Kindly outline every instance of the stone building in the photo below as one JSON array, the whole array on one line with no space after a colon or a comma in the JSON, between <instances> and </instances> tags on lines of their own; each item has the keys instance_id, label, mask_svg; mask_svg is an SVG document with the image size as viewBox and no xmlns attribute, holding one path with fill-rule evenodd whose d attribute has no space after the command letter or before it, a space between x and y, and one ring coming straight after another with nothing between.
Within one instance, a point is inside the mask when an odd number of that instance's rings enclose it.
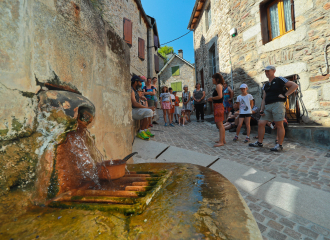
<instances>
[{"instance_id":1,"label":"stone building","mask_svg":"<svg viewBox=\"0 0 330 240\"><path fill-rule=\"evenodd\" d=\"M130 48L131 65L130 70L131 75L134 74L139 75L143 75L147 77L157 77L157 73L159 72L159 59L157 54L157 50L160 46L157 26L155 19L147 15L144 10L140 0L129 0L123 1L107 0L103 0L101 5L105 20L113 27L118 35L123 37L123 38ZM97 3L97 0L93 1Z\"/></svg>"},{"instance_id":2,"label":"stone building","mask_svg":"<svg viewBox=\"0 0 330 240\"><path fill-rule=\"evenodd\" d=\"M191 93L195 88L195 66L187 61L183 57L183 51L179 49L178 54L172 54L170 58L164 66L159 72L159 76L160 86L165 85L173 88L173 90L178 92L176 96L182 97L183 86L186 85L188 86L188 89Z\"/></svg>"},{"instance_id":3,"label":"stone building","mask_svg":"<svg viewBox=\"0 0 330 240\"><path fill-rule=\"evenodd\" d=\"M330 98L328 93L330 89L329 68L325 61L325 56L329 59L330 48L326 47L330 40L330 2L326 0L282 0L278 1L268 0L263 1L257 0L196 0L188 28L194 31L194 44L197 81L203 84L207 92L212 90L211 77L214 72L221 72L231 86L231 72L232 72L235 95L239 94L239 85L244 82L248 84L250 93L254 95L257 105L261 103L261 86L267 79L262 71L263 67L271 64L277 67L276 74L297 82L299 86L298 93L289 99L287 106L287 113L295 121L302 117L303 121L307 123L316 122L330 127ZM229 33L232 28L237 28L238 36L232 37Z\"/></svg>"}]
</instances>

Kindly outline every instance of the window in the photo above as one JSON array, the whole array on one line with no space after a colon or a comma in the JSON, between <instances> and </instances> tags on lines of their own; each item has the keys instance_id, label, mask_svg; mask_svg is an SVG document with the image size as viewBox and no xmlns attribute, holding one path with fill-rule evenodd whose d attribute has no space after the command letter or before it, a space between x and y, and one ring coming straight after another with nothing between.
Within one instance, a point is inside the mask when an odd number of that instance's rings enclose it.
<instances>
[{"instance_id":1,"label":"window","mask_svg":"<svg viewBox=\"0 0 330 240\"><path fill-rule=\"evenodd\" d=\"M143 39L139 38L138 39L138 57L143 60L145 59L145 41Z\"/></svg>"},{"instance_id":2,"label":"window","mask_svg":"<svg viewBox=\"0 0 330 240\"><path fill-rule=\"evenodd\" d=\"M180 74L180 67L178 66L173 67L171 68L172 72L172 76L179 76Z\"/></svg>"},{"instance_id":3,"label":"window","mask_svg":"<svg viewBox=\"0 0 330 240\"><path fill-rule=\"evenodd\" d=\"M159 59L158 55L155 54L154 56L154 60L155 70L158 74L159 71Z\"/></svg>"},{"instance_id":4,"label":"window","mask_svg":"<svg viewBox=\"0 0 330 240\"><path fill-rule=\"evenodd\" d=\"M215 47L214 45L210 48L209 52L209 56L210 68L210 77L214 74L216 73L216 60Z\"/></svg>"},{"instance_id":5,"label":"window","mask_svg":"<svg viewBox=\"0 0 330 240\"><path fill-rule=\"evenodd\" d=\"M205 16L206 24L206 31L208 31L208 29L209 29L212 22L211 13L211 5L210 3L206 10L206 18Z\"/></svg>"},{"instance_id":6,"label":"window","mask_svg":"<svg viewBox=\"0 0 330 240\"><path fill-rule=\"evenodd\" d=\"M130 20L126 18L124 18L123 21L123 30L124 28L123 32L124 34L123 38L125 42L131 45L132 45L132 24L131 20Z\"/></svg>"},{"instance_id":7,"label":"window","mask_svg":"<svg viewBox=\"0 0 330 240\"><path fill-rule=\"evenodd\" d=\"M174 91L178 92L182 92L182 82L173 82L175 83L171 83L171 87L173 90Z\"/></svg>"},{"instance_id":8,"label":"window","mask_svg":"<svg viewBox=\"0 0 330 240\"><path fill-rule=\"evenodd\" d=\"M294 10L293 0L276 0L274 1L269 1L261 3L260 7L261 25L261 29L263 41L263 45L270 41L280 37L285 34L295 29Z\"/></svg>"}]
</instances>

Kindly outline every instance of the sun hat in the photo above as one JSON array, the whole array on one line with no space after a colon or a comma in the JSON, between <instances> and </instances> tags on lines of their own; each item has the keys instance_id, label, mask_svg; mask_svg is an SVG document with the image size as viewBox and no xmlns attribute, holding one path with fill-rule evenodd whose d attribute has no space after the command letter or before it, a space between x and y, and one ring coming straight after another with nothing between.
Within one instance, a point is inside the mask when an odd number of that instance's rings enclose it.
<instances>
[{"instance_id":1,"label":"sun hat","mask_svg":"<svg viewBox=\"0 0 330 240\"><path fill-rule=\"evenodd\" d=\"M247 84L241 84L240 87L240 89L243 89L248 88Z\"/></svg>"},{"instance_id":2,"label":"sun hat","mask_svg":"<svg viewBox=\"0 0 330 240\"><path fill-rule=\"evenodd\" d=\"M186 86L185 84L183 88L187 88L186 87L188 88L187 84Z\"/></svg>"},{"instance_id":3,"label":"sun hat","mask_svg":"<svg viewBox=\"0 0 330 240\"><path fill-rule=\"evenodd\" d=\"M268 66L263 69L263 71L268 70L276 70L275 66L271 65Z\"/></svg>"}]
</instances>

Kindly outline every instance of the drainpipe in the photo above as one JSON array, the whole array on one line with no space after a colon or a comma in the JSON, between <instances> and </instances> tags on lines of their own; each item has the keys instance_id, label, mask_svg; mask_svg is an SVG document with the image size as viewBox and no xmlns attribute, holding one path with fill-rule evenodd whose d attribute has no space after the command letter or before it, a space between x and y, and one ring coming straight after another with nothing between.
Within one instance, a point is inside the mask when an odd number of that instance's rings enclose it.
<instances>
[{"instance_id":1,"label":"drainpipe","mask_svg":"<svg viewBox=\"0 0 330 240\"><path fill-rule=\"evenodd\" d=\"M197 71L196 58L196 54L195 47L194 38L195 30L193 30L193 43L194 53L195 65L194 63L195 67L195 86L197 83Z\"/></svg>"}]
</instances>

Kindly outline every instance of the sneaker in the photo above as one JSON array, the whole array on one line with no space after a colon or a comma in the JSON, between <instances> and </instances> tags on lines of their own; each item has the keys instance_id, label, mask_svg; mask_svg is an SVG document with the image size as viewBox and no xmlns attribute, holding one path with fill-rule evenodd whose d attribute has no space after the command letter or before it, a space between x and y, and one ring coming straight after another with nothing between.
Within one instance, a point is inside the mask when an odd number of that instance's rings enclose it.
<instances>
[{"instance_id":1,"label":"sneaker","mask_svg":"<svg viewBox=\"0 0 330 240\"><path fill-rule=\"evenodd\" d=\"M235 143L238 139L238 136L235 136L233 140Z\"/></svg>"},{"instance_id":2,"label":"sneaker","mask_svg":"<svg viewBox=\"0 0 330 240\"><path fill-rule=\"evenodd\" d=\"M166 123L165 123L164 127L165 125L165 127L169 125Z\"/></svg>"},{"instance_id":3,"label":"sneaker","mask_svg":"<svg viewBox=\"0 0 330 240\"><path fill-rule=\"evenodd\" d=\"M283 151L283 147L278 144L276 144L275 147L270 149L272 151L278 151L276 152L280 151Z\"/></svg>"},{"instance_id":4,"label":"sneaker","mask_svg":"<svg viewBox=\"0 0 330 240\"><path fill-rule=\"evenodd\" d=\"M149 129L146 131L145 130L145 134L149 137L154 137L155 135L150 132Z\"/></svg>"},{"instance_id":5,"label":"sneaker","mask_svg":"<svg viewBox=\"0 0 330 240\"><path fill-rule=\"evenodd\" d=\"M175 127L172 122L170 125L169 123L169 126L174 127Z\"/></svg>"},{"instance_id":6,"label":"sneaker","mask_svg":"<svg viewBox=\"0 0 330 240\"><path fill-rule=\"evenodd\" d=\"M144 140L149 140L149 138L144 131L140 131L142 132L137 133L137 137Z\"/></svg>"},{"instance_id":7,"label":"sneaker","mask_svg":"<svg viewBox=\"0 0 330 240\"><path fill-rule=\"evenodd\" d=\"M257 140L255 143L250 143L249 146L252 147L263 147L263 144L258 142Z\"/></svg>"},{"instance_id":8,"label":"sneaker","mask_svg":"<svg viewBox=\"0 0 330 240\"><path fill-rule=\"evenodd\" d=\"M244 143L246 143L250 141L250 139L251 138L247 137L246 138L244 141Z\"/></svg>"},{"instance_id":9,"label":"sneaker","mask_svg":"<svg viewBox=\"0 0 330 240\"><path fill-rule=\"evenodd\" d=\"M176 120L175 123L178 124L180 123Z\"/></svg>"}]
</instances>

